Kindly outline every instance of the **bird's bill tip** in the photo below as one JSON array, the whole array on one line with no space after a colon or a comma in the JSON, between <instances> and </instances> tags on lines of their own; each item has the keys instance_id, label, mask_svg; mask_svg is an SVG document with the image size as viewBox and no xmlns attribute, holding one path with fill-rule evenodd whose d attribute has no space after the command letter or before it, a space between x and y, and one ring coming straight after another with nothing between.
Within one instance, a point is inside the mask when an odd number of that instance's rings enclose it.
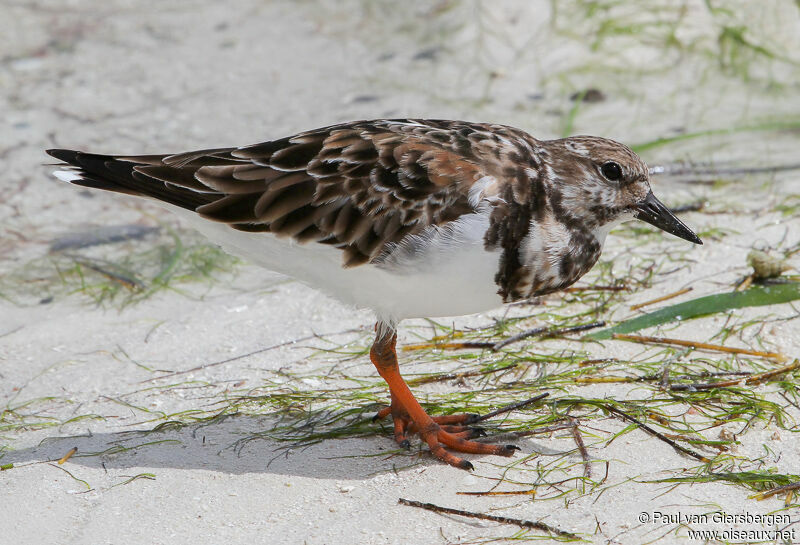
<instances>
[{"instance_id":1,"label":"bird's bill tip","mask_svg":"<svg viewBox=\"0 0 800 545\"><path fill-rule=\"evenodd\" d=\"M701 245L703 244L702 240L687 226L679 219L650 191L647 195L644 200L637 205L637 211L635 217L678 237L693 243Z\"/></svg>"}]
</instances>

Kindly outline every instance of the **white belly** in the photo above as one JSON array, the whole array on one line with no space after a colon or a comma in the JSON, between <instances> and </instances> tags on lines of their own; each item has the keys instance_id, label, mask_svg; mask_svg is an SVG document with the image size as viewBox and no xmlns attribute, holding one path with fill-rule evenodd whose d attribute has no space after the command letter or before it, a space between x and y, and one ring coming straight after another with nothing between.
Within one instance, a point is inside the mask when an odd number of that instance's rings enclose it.
<instances>
[{"instance_id":1,"label":"white belly","mask_svg":"<svg viewBox=\"0 0 800 545\"><path fill-rule=\"evenodd\" d=\"M412 241L418 244L401 244L386 257L380 265L367 264L347 269L341 267L342 251L326 245L314 243L300 245L289 239L276 237L270 234L238 231L224 224L209 221L189 212L171 208L211 240L227 251L269 269L294 278L351 305L374 310L379 320L395 323L406 318L453 316L476 313L498 307L502 304L494 279L498 266L499 252L488 252L484 249L483 236L488 226L488 218L483 214L469 214L443 228L436 228Z\"/></svg>"}]
</instances>

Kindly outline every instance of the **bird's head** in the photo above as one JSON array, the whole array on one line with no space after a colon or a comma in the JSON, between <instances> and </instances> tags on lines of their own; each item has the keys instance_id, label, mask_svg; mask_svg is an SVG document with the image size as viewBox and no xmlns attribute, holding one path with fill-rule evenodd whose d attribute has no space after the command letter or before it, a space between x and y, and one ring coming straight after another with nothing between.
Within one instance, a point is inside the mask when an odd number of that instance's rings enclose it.
<instances>
[{"instance_id":1,"label":"bird's head","mask_svg":"<svg viewBox=\"0 0 800 545\"><path fill-rule=\"evenodd\" d=\"M655 197L650 187L647 165L628 147L612 140L588 136L576 136L543 143L549 155L547 178L552 182L549 193L550 205L559 217L570 217L584 224L595 233L601 243L610 229L619 222L634 218L642 220L680 238L698 244L703 244L698 236L672 213L668 208Z\"/></svg>"}]
</instances>

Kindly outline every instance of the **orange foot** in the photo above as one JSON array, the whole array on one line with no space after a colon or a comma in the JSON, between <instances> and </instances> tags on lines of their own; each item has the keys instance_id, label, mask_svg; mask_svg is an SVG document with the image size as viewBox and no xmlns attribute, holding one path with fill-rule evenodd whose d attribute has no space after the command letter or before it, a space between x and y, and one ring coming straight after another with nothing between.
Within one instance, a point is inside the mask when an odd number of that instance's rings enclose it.
<instances>
[{"instance_id":1,"label":"orange foot","mask_svg":"<svg viewBox=\"0 0 800 545\"><path fill-rule=\"evenodd\" d=\"M370 352L371 360L388 384L391 395L391 406L383 409L376 415L375 420L391 415L394 422L394 433L396 441L406 449L409 445L407 435L411 433L419 434L436 457L452 466L464 469L474 469L470 462L447 451L445 447L458 452L510 456L519 448L513 445L496 445L481 443L468 440L484 433L481 429L466 426L477 420L477 415L466 414L432 417L427 414L417 401L400 375L395 350L396 336L393 331L390 335L378 336Z\"/></svg>"},{"instance_id":2,"label":"orange foot","mask_svg":"<svg viewBox=\"0 0 800 545\"><path fill-rule=\"evenodd\" d=\"M467 426L477 420L478 414L463 414L429 417L431 421L422 432L402 404L393 396L392 405L381 410L373 418L373 422L391 415L393 419L395 440L403 448L411 448L407 435L417 433L428 444L431 451L437 458L455 467L470 470L474 469L470 462L449 452L444 447L460 452L476 454L485 454L505 456L512 456L515 451L520 449L514 445L496 445L477 442L468 440L486 435L482 428Z\"/></svg>"}]
</instances>

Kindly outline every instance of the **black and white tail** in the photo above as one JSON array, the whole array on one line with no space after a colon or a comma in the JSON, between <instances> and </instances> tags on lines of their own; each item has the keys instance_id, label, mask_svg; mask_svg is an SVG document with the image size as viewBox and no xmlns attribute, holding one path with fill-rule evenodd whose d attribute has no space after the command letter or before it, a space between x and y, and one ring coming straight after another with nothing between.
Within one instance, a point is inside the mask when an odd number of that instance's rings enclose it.
<instances>
[{"instance_id":1,"label":"black and white tail","mask_svg":"<svg viewBox=\"0 0 800 545\"><path fill-rule=\"evenodd\" d=\"M137 196L150 197L183 208L194 211L199 207L216 200L218 196L196 190L197 182L194 178L195 168L184 166L168 166L163 161L170 155L128 156L116 156L96 154L64 149L51 149L46 152L53 157L63 162L62 168L52 173L60 180L81 186ZM186 182L189 187L179 184Z\"/></svg>"}]
</instances>

